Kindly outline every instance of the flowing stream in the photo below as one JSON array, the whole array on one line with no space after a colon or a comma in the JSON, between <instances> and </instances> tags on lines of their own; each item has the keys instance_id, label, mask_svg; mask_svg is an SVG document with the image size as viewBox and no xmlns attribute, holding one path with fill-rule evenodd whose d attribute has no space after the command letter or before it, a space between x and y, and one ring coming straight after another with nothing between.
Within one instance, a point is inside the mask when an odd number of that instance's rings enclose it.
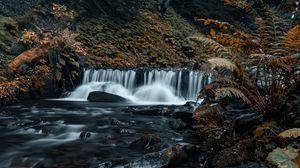
<instances>
[{"instance_id":1,"label":"flowing stream","mask_svg":"<svg viewBox=\"0 0 300 168\"><path fill-rule=\"evenodd\" d=\"M198 140L194 128L174 116L178 111L178 116L184 114L183 118L192 117L191 111L195 108L192 104L182 105L166 105L170 104L183 104L189 100L195 100L198 91L211 80L198 71L176 70L172 71L162 70L122 70L103 69L99 70L85 70L82 85L72 92L65 98L54 100L30 100L11 106L0 108L0 167L6 168L10 167L15 168L110 168L114 167L147 168L160 167L166 162L159 157L151 157L144 158L147 154L161 151L166 148L173 147L177 144L197 144ZM86 101L89 93L93 91L104 91L122 96L133 102L131 103L112 103L90 102ZM196 162L190 161L183 165L177 167L197 167Z\"/></svg>"},{"instance_id":2,"label":"flowing stream","mask_svg":"<svg viewBox=\"0 0 300 168\"><path fill-rule=\"evenodd\" d=\"M136 104L183 104L189 100L195 101L198 93L204 85L210 82L211 78L200 71L174 70L122 70L104 69L96 70L88 69L90 70L85 70L82 85L72 92L65 98L62 100L79 101L86 101L90 92L95 91L103 91L121 96Z\"/></svg>"},{"instance_id":3,"label":"flowing stream","mask_svg":"<svg viewBox=\"0 0 300 168\"><path fill-rule=\"evenodd\" d=\"M23 102L17 105L1 108L0 117L0 167L7 168L103 168L122 167L128 163L139 166L128 166L131 168L153 168L160 167L156 161L150 159L140 162L136 161L144 155L156 151L179 144L194 143L199 142L194 132L187 128L183 129L177 130L177 125L181 123L175 119L161 115L146 115L133 114L128 111L128 105L120 104L106 104L86 102L56 101L50 101L46 100L40 101L35 100L33 101ZM181 107L169 106L150 106L150 110L159 109L166 111L175 110ZM155 137L159 137L159 141L150 140L144 142L143 136L151 134ZM133 107L136 108L143 108L146 106Z\"/></svg>"}]
</instances>

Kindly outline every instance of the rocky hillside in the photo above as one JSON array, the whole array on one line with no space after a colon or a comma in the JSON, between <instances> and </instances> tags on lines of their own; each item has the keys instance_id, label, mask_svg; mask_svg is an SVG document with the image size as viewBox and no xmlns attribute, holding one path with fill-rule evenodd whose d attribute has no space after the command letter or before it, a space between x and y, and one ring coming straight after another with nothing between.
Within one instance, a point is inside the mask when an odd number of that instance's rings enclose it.
<instances>
[{"instance_id":1,"label":"rocky hillside","mask_svg":"<svg viewBox=\"0 0 300 168\"><path fill-rule=\"evenodd\" d=\"M158 8L160 0L153 0L146 3L142 2L138 3L129 1L128 2L108 1L99 2L89 1L74 3L70 3L63 1L54 3L60 3L68 10L72 10L75 14L74 18L67 20L61 20L54 18L53 13L52 6L54 2L41 3L28 1L22 5L11 5L19 3L13 0L10 5L1 2L0 6L1 20L0 18L1 44L1 54L2 66L8 63L8 61L29 48L28 45L22 44L22 31L27 30L33 30L37 33L40 29L48 31L67 28L80 34L77 39L87 51L86 64L95 66L120 67L154 66L163 67L185 66L189 63L190 49L186 41L186 37L200 33L192 22L188 21L179 15L173 8L169 8L165 13L159 13ZM194 53L193 56L201 54Z\"/></svg>"},{"instance_id":2,"label":"rocky hillside","mask_svg":"<svg viewBox=\"0 0 300 168\"><path fill-rule=\"evenodd\" d=\"M173 0L168 4L163 4L161 0L138 1L134 0L105 0L99 1L93 0L77 1L55 0L30 0L24 1L13 0L9 1L0 1L0 66L2 70L0 74L0 82L16 81L20 89L25 91L39 89L49 80L58 84L59 91L73 89L80 81L82 67L103 67L124 68L147 67L171 68L182 67L191 67L212 56L211 52L207 54L202 48L208 46L201 46L187 38L191 36L205 34L210 31L210 27L202 27L194 21L195 17L219 19L229 22L237 27L247 27L251 30L251 22L245 13L241 10L226 6L218 0L190 0L182 2L178 0Z\"/></svg>"}]
</instances>

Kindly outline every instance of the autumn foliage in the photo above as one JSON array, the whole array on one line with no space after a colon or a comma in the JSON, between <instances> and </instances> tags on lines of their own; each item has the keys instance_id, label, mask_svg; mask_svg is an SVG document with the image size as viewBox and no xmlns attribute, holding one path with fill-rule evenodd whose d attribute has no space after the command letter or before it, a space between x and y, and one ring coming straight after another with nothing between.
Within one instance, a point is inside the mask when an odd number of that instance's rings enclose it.
<instances>
[{"instance_id":1,"label":"autumn foliage","mask_svg":"<svg viewBox=\"0 0 300 168\"><path fill-rule=\"evenodd\" d=\"M25 63L30 63L35 60L43 58L46 54L47 54L48 50L47 48L33 48L24 52L18 56L12 61L10 62L8 66L9 70L15 70L19 67Z\"/></svg>"},{"instance_id":2,"label":"autumn foliage","mask_svg":"<svg viewBox=\"0 0 300 168\"><path fill-rule=\"evenodd\" d=\"M221 142L218 147L222 149L214 163L221 163L222 167L232 161L236 164L237 158L232 159L231 151L239 144L238 139L244 139L248 141L252 141L254 145L249 153L253 154L252 158L268 163L270 167L300 167L299 157L299 128L292 128L299 126L299 112L300 62L300 27L291 20L287 18L277 10L268 6L262 1L260 6L253 7L248 1L240 0L224 0L225 5L236 7L245 11L255 24L256 29L239 28L228 23L208 18L201 18L195 17L194 20L202 26L206 32L206 36L194 36L187 38L200 44L210 57L202 69L207 73L212 74L216 78L201 90L198 98L203 100L204 103L194 112L194 118L197 124L197 130L199 135L213 141ZM244 112L254 115L256 117L247 117ZM224 149L224 144L229 144L230 147ZM240 152L244 153L238 150L232 153ZM248 158L242 158L243 162ZM246 130L240 128L245 126Z\"/></svg>"}]
</instances>

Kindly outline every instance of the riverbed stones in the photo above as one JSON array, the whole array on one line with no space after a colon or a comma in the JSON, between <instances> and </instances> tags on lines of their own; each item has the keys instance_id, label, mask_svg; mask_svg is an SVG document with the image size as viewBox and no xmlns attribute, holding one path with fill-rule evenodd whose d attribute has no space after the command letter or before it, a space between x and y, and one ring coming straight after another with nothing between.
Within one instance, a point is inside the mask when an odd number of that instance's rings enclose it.
<instances>
[{"instance_id":1,"label":"riverbed stones","mask_svg":"<svg viewBox=\"0 0 300 168\"><path fill-rule=\"evenodd\" d=\"M39 166L43 159L38 158L22 157L15 157L17 158L13 158L11 162L10 167L15 168L35 168L39 167Z\"/></svg>"},{"instance_id":2,"label":"riverbed stones","mask_svg":"<svg viewBox=\"0 0 300 168\"><path fill-rule=\"evenodd\" d=\"M159 136L152 134L145 134L140 138L132 142L129 146L131 148L136 149L140 149L150 151L157 151L161 150L163 146L161 138Z\"/></svg>"},{"instance_id":3,"label":"riverbed stones","mask_svg":"<svg viewBox=\"0 0 300 168\"><path fill-rule=\"evenodd\" d=\"M105 92L99 91L95 91L90 93L89 93L88 97L88 101L93 102L104 102L117 103L126 102L126 99L123 97L113 94Z\"/></svg>"},{"instance_id":4,"label":"riverbed stones","mask_svg":"<svg viewBox=\"0 0 300 168\"><path fill-rule=\"evenodd\" d=\"M128 107L126 110L126 112L137 115L146 115L157 116L162 115L165 110L165 108L161 106L135 106L137 107L131 106L133 107Z\"/></svg>"},{"instance_id":5,"label":"riverbed stones","mask_svg":"<svg viewBox=\"0 0 300 168\"><path fill-rule=\"evenodd\" d=\"M81 137L79 138L84 140L87 139L91 137L91 133L89 132L87 132L83 131L85 132L81 132L79 137Z\"/></svg>"},{"instance_id":6,"label":"riverbed stones","mask_svg":"<svg viewBox=\"0 0 300 168\"><path fill-rule=\"evenodd\" d=\"M115 125L120 128L127 128L133 125L135 125L135 121L126 122L122 121L120 121L120 120L116 118L112 118L111 121L111 125Z\"/></svg>"},{"instance_id":7,"label":"riverbed stones","mask_svg":"<svg viewBox=\"0 0 300 168\"><path fill-rule=\"evenodd\" d=\"M0 117L0 126L11 126L16 125L16 119L12 117Z\"/></svg>"}]
</instances>

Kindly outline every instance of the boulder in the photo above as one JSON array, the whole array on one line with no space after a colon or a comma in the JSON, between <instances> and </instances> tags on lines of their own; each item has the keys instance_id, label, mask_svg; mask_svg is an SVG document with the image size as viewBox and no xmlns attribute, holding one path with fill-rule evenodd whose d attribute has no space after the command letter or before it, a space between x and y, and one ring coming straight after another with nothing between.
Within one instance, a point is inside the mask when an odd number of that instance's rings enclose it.
<instances>
[{"instance_id":1,"label":"boulder","mask_svg":"<svg viewBox=\"0 0 300 168\"><path fill-rule=\"evenodd\" d=\"M175 119L180 119L185 122L191 125L195 125L195 121L193 117L193 113L191 112L176 112L171 116Z\"/></svg>"},{"instance_id":2,"label":"boulder","mask_svg":"<svg viewBox=\"0 0 300 168\"><path fill-rule=\"evenodd\" d=\"M109 93L100 91L95 91L90 93L89 93L88 97L88 101L93 102L115 102L113 103L122 102L126 102L127 100L123 97Z\"/></svg>"}]
</instances>

